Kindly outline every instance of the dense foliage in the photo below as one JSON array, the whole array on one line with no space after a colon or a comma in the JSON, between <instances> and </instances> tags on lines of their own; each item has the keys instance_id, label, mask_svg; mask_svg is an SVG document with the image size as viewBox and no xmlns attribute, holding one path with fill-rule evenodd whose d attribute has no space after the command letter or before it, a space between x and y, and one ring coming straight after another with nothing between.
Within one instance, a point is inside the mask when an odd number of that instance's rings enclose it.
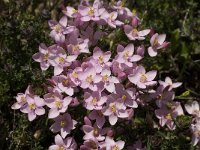
<instances>
[{"instance_id":1,"label":"dense foliage","mask_svg":"<svg viewBox=\"0 0 200 150\"><path fill-rule=\"evenodd\" d=\"M15 96L20 92L25 91L28 84L32 84L38 95L43 94L43 85L45 78L50 76L51 70L42 74L38 64L33 62L32 55L38 51L38 45L42 42L47 43L51 42L48 35L50 30L47 25L47 21L51 18L58 19L62 7L70 4L77 5L72 2L66 2L58 1L54 3L47 1L43 2L35 1L18 1L12 2L8 0L0 1L1 14L0 21L0 47L1 45L0 58L1 67L0 74L0 93L1 99L0 108L0 121L1 127L0 131L1 137L0 141L2 149L46 149L53 141L53 136L48 127L53 123L46 120L47 116L43 116L31 123L29 123L26 116L18 112L14 112L10 109L15 100ZM200 58L200 31L199 27L200 23L199 17L200 13L198 9L200 7L197 1L190 0L182 1L165 1L155 0L153 1L129 1L127 5L131 9L136 9L141 19L144 27L150 27L155 29L160 33L166 33L171 43L171 47L160 53L157 58L150 58L146 63L149 69L155 69L159 71L159 78L163 79L168 76L183 82L182 87L177 90L176 99L183 104L188 101L199 100L200 83L199 79L200 69L200 64L198 59ZM191 138L191 134L188 128L191 122L191 117L185 116L177 119L176 123L178 128L175 132L169 132L162 129L158 131L151 128L151 123L148 124L146 120L151 119L153 111L137 112L134 124L140 128L131 135L134 138L138 133L143 135L148 149L196 149L190 145Z\"/></svg>"}]
</instances>

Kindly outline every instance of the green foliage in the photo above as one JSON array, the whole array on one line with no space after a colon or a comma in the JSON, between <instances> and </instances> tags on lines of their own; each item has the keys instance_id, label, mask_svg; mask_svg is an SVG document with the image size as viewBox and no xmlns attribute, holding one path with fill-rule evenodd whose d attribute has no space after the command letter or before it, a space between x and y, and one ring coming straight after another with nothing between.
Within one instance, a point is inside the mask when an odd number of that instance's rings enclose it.
<instances>
[{"instance_id":1,"label":"green foliage","mask_svg":"<svg viewBox=\"0 0 200 150\"><path fill-rule=\"evenodd\" d=\"M27 117L18 111L11 110L11 106L15 101L15 96L20 92L24 92L28 84L32 84L37 94L43 94L43 83L46 77L50 76L51 71L42 73L38 63L34 63L31 56L38 51L38 47L41 42L50 44L49 33L47 22L50 18L54 19L58 17L61 10L60 5L77 5L72 1L66 1L58 0L54 2L50 0L41 1L37 0L32 1L28 0L2 0L0 3L0 77L0 132L1 137L0 140L1 145L0 149L16 150L27 149L41 150L46 149L53 141L53 137L49 129L51 122L45 119L48 117L44 116L32 122L28 122ZM159 78L163 79L168 76L183 82L183 86L178 90L176 99L181 102L184 98L184 103L188 100L200 99L200 27L200 15L199 11L200 5L198 0L132 0L127 2L127 6L138 11L144 27L156 28L156 32L167 34L167 40L171 42L171 46L167 49L162 51L157 58L146 60L146 65L159 71ZM135 142L138 136L142 137L142 142L146 143L147 149L176 150L183 149L192 150L197 148L190 146L191 135L188 129L191 119L189 116L181 116L175 121L178 127L175 132L166 131L166 129L162 129L155 123L150 120L156 120L150 107L148 110L135 112L135 118L132 122L133 125L131 129L126 129L127 134L130 134L131 139L123 137L127 141ZM113 40L119 40L124 38L121 30L117 30ZM106 47L114 48L112 43L102 39L102 43L106 43ZM77 133L77 137L82 136L82 133Z\"/></svg>"}]
</instances>

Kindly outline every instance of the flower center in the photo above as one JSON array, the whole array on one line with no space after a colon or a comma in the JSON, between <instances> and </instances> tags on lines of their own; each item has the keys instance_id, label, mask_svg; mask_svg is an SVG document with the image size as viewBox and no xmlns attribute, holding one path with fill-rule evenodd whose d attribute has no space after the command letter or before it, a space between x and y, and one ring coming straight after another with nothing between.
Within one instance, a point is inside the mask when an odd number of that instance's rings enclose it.
<instances>
[{"instance_id":1,"label":"flower center","mask_svg":"<svg viewBox=\"0 0 200 150\"><path fill-rule=\"evenodd\" d=\"M140 78L140 82L144 83L147 79L146 75L144 74L142 74Z\"/></svg>"},{"instance_id":2,"label":"flower center","mask_svg":"<svg viewBox=\"0 0 200 150\"><path fill-rule=\"evenodd\" d=\"M69 85L69 81L70 80L67 79L63 80L62 84L65 86L68 86Z\"/></svg>"},{"instance_id":3,"label":"flower center","mask_svg":"<svg viewBox=\"0 0 200 150\"><path fill-rule=\"evenodd\" d=\"M30 110L31 109L35 109L36 105L33 103L29 105Z\"/></svg>"},{"instance_id":4,"label":"flower center","mask_svg":"<svg viewBox=\"0 0 200 150\"><path fill-rule=\"evenodd\" d=\"M25 96L21 96L20 101L25 101L26 100Z\"/></svg>"},{"instance_id":5,"label":"flower center","mask_svg":"<svg viewBox=\"0 0 200 150\"><path fill-rule=\"evenodd\" d=\"M137 14L137 12L134 8L132 11L133 16L136 16Z\"/></svg>"},{"instance_id":6,"label":"flower center","mask_svg":"<svg viewBox=\"0 0 200 150\"><path fill-rule=\"evenodd\" d=\"M159 43L158 44L158 39L156 37L153 44L153 46L157 46Z\"/></svg>"},{"instance_id":7,"label":"flower center","mask_svg":"<svg viewBox=\"0 0 200 150\"><path fill-rule=\"evenodd\" d=\"M105 75L102 77L103 81L107 81L108 79L108 75Z\"/></svg>"},{"instance_id":8,"label":"flower center","mask_svg":"<svg viewBox=\"0 0 200 150\"><path fill-rule=\"evenodd\" d=\"M87 82L91 83L92 81L92 75L89 75L87 78Z\"/></svg>"},{"instance_id":9,"label":"flower center","mask_svg":"<svg viewBox=\"0 0 200 150\"><path fill-rule=\"evenodd\" d=\"M73 9L72 12L74 13L79 12L75 9Z\"/></svg>"},{"instance_id":10,"label":"flower center","mask_svg":"<svg viewBox=\"0 0 200 150\"><path fill-rule=\"evenodd\" d=\"M66 121L61 121L60 124L60 125L63 129L66 125Z\"/></svg>"},{"instance_id":11,"label":"flower center","mask_svg":"<svg viewBox=\"0 0 200 150\"><path fill-rule=\"evenodd\" d=\"M123 56L125 60L126 58L126 61L129 57L129 52L127 51L126 50Z\"/></svg>"},{"instance_id":12,"label":"flower center","mask_svg":"<svg viewBox=\"0 0 200 150\"><path fill-rule=\"evenodd\" d=\"M57 149L60 150L65 150L64 146L61 146Z\"/></svg>"},{"instance_id":13,"label":"flower center","mask_svg":"<svg viewBox=\"0 0 200 150\"><path fill-rule=\"evenodd\" d=\"M60 64L64 64L65 60L63 57L59 57L59 62Z\"/></svg>"},{"instance_id":14,"label":"flower center","mask_svg":"<svg viewBox=\"0 0 200 150\"><path fill-rule=\"evenodd\" d=\"M103 56L99 56L98 60L101 65L104 61L104 60Z\"/></svg>"},{"instance_id":15,"label":"flower center","mask_svg":"<svg viewBox=\"0 0 200 150\"><path fill-rule=\"evenodd\" d=\"M112 112L114 112L114 114L117 110L115 105L113 104L111 107Z\"/></svg>"},{"instance_id":16,"label":"flower center","mask_svg":"<svg viewBox=\"0 0 200 150\"><path fill-rule=\"evenodd\" d=\"M97 100L95 96L92 100L92 104L95 105L97 104Z\"/></svg>"},{"instance_id":17,"label":"flower center","mask_svg":"<svg viewBox=\"0 0 200 150\"><path fill-rule=\"evenodd\" d=\"M60 33L62 30L61 26L58 24L55 26L55 31L58 33Z\"/></svg>"},{"instance_id":18,"label":"flower center","mask_svg":"<svg viewBox=\"0 0 200 150\"><path fill-rule=\"evenodd\" d=\"M77 78L77 72L75 70L73 73L73 77L76 78Z\"/></svg>"},{"instance_id":19,"label":"flower center","mask_svg":"<svg viewBox=\"0 0 200 150\"><path fill-rule=\"evenodd\" d=\"M138 32L138 31L135 27L132 31L133 34L137 34Z\"/></svg>"},{"instance_id":20,"label":"flower center","mask_svg":"<svg viewBox=\"0 0 200 150\"><path fill-rule=\"evenodd\" d=\"M166 119L171 120L172 120L172 117L170 113L168 113L165 117Z\"/></svg>"},{"instance_id":21,"label":"flower center","mask_svg":"<svg viewBox=\"0 0 200 150\"><path fill-rule=\"evenodd\" d=\"M61 107L61 102L57 100L55 103L56 107L59 108Z\"/></svg>"},{"instance_id":22,"label":"flower center","mask_svg":"<svg viewBox=\"0 0 200 150\"><path fill-rule=\"evenodd\" d=\"M94 13L94 9L95 8L91 7L89 9L88 15L92 16Z\"/></svg>"},{"instance_id":23,"label":"flower center","mask_svg":"<svg viewBox=\"0 0 200 150\"><path fill-rule=\"evenodd\" d=\"M126 94L125 96L124 94L122 97L122 101L123 99L125 101L127 98Z\"/></svg>"},{"instance_id":24,"label":"flower center","mask_svg":"<svg viewBox=\"0 0 200 150\"><path fill-rule=\"evenodd\" d=\"M44 56L44 60L47 61L49 56L49 54L47 52Z\"/></svg>"},{"instance_id":25,"label":"flower center","mask_svg":"<svg viewBox=\"0 0 200 150\"><path fill-rule=\"evenodd\" d=\"M99 117L103 117L103 115L101 111L99 110L98 109L97 114Z\"/></svg>"},{"instance_id":26,"label":"flower center","mask_svg":"<svg viewBox=\"0 0 200 150\"><path fill-rule=\"evenodd\" d=\"M112 150L119 150L119 148L116 144L113 148L112 146Z\"/></svg>"},{"instance_id":27,"label":"flower center","mask_svg":"<svg viewBox=\"0 0 200 150\"><path fill-rule=\"evenodd\" d=\"M94 128L93 131L93 133L95 137L99 136L99 132L97 128Z\"/></svg>"}]
</instances>

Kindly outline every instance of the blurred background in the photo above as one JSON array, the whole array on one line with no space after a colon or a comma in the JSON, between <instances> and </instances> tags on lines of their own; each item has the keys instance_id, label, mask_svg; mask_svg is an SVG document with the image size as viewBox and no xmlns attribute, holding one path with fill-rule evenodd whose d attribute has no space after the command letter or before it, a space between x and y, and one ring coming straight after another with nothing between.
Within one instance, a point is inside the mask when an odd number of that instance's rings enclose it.
<instances>
[{"instance_id":1,"label":"blurred background","mask_svg":"<svg viewBox=\"0 0 200 150\"><path fill-rule=\"evenodd\" d=\"M53 134L49 130L50 124L44 115L30 123L25 115L18 111L12 111L11 106L15 101L15 96L20 92L24 92L28 85L33 85L38 93L42 93L42 84L45 78L50 76L50 72L42 73L38 63L34 63L31 56L38 51L38 47L41 42L49 44L52 42L49 36L49 29L47 23L49 19L58 19L62 14L61 9L68 5L77 6L79 2L71 0L0 0L0 149L9 150L38 150L47 149L54 140ZM153 28L157 33L167 33L167 41L172 42L169 48L161 52L157 57L150 60L154 62L153 68L158 70L159 74L158 78L163 79L169 75L173 80L183 82L183 86L176 91L176 99L182 103L192 100L196 100L200 102L200 4L199 0L127 0L127 5L131 10L136 9L144 27L149 28ZM183 130L188 127L187 118L181 120L185 128L180 128L181 132L169 133L161 132L151 133L147 133L147 149L196 149L190 146L190 136L181 135Z\"/></svg>"}]
</instances>

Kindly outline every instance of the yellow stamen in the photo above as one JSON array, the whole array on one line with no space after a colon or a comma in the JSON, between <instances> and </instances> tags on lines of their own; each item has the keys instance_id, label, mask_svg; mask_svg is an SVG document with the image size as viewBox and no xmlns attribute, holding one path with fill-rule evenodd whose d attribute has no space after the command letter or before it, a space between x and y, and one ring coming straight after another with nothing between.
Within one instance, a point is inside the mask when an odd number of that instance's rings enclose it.
<instances>
[{"instance_id":1,"label":"yellow stamen","mask_svg":"<svg viewBox=\"0 0 200 150\"><path fill-rule=\"evenodd\" d=\"M59 62L60 64L64 64L65 60L63 57L59 57Z\"/></svg>"},{"instance_id":2,"label":"yellow stamen","mask_svg":"<svg viewBox=\"0 0 200 150\"><path fill-rule=\"evenodd\" d=\"M114 114L117 110L115 105L113 104L111 107L112 112L114 112Z\"/></svg>"},{"instance_id":3,"label":"yellow stamen","mask_svg":"<svg viewBox=\"0 0 200 150\"><path fill-rule=\"evenodd\" d=\"M119 150L119 147L115 145L116 146L112 147L112 150Z\"/></svg>"},{"instance_id":4,"label":"yellow stamen","mask_svg":"<svg viewBox=\"0 0 200 150\"><path fill-rule=\"evenodd\" d=\"M35 109L36 105L34 104L30 104L29 107L31 109Z\"/></svg>"},{"instance_id":5,"label":"yellow stamen","mask_svg":"<svg viewBox=\"0 0 200 150\"><path fill-rule=\"evenodd\" d=\"M73 77L76 78L77 78L77 74L75 70L73 73Z\"/></svg>"},{"instance_id":6,"label":"yellow stamen","mask_svg":"<svg viewBox=\"0 0 200 150\"><path fill-rule=\"evenodd\" d=\"M103 81L107 81L108 79L108 75L105 75L102 77Z\"/></svg>"},{"instance_id":7,"label":"yellow stamen","mask_svg":"<svg viewBox=\"0 0 200 150\"><path fill-rule=\"evenodd\" d=\"M94 13L94 8L92 7L88 8L90 9L88 13L88 15L92 16Z\"/></svg>"},{"instance_id":8,"label":"yellow stamen","mask_svg":"<svg viewBox=\"0 0 200 150\"><path fill-rule=\"evenodd\" d=\"M66 124L66 121L61 121L60 124L61 127L64 128Z\"/></svg>"},{"instance_id":9,"label":"yellow stamen","mask_svg":"<svg viewBox=\"0 0 200 150\"><path fill-rule=\"evenodd\" d=\"M65 81L64 79L62 83L64 86L68 86L69 84L69 80L67 79Z\"/></svg>"},{"instance_id":10,"label":"yellow stamen","mask_svg":"<svg viewBox=\"0 0 200 150\"><path fill-rule=\"evenodd\" d=\"M135 28L131 31L135 34L139 33L137 32L139 31Z\"/></svg>"},{"instance_id":11,"label":"yellow stamen","mask_svg":"<svg viewBox=\"0 0 200 150\"><path fill-rule=\"evenodd\" d=\"M20 101L25 101L26 100L25 96L21 96Z\"/></svg>"},{"instance_id":12,"label":"yellow stamen","mask_svg":"<svg viewBox=\"0 0 200 150\"><path fill-rule=\"evenodd\" d=\"M97 104L97 100L96 97L94 97L91 102L92 102L93 105L96 105Z\"/></svg>"},{"instance_id":13,"label":"yellow stamen","mask_svg":"<svg viewBox=\"0 0 200 150\"><path fill-rule=\"evenodd\" d=\"M47 61L49 56L49 54L47 52L44 56L44 60Z\"/></svg>"},{"instance_id":14,"label":"yellow stamen","mask_svg":"<svg viewBox=\"0 0 200 150\"><path fill-rule=\"evenodd\" d=\"M146 75L144 74L142 74L140 78L140 82L144 83L147 79Z\"/></svg>"},{"instance_id":15,"label":"yellow stamen","mask_svg":"<svg viewBox=\"0 0 200 150\"><path fill-rule=\"evenodd\" d=\"M172 120L172 117L170 113L168 113L165 117L166 119L171 120Z\"/></svg>"},{"instance_id":16,"label":"yellow stamen","mask_svg":"<svg viewBox=\"0 0 200 150\"><path fill-rule=\"evenodd\" d=\"M58 33L62 31L62 29L60 25L58 23L55 27L55 31Z\"/></svg>"},{"instance_id":17,"label":"yellow stamen","mask_svg":"<svg viewBox=\"0 0 200 150\"><path fill-rule=\"evenodd\" d=\"M99 134L99 132L97 128L94 128L93 131L94 136L96 136L96 138Z\"/></svg>"},{"instance_id":18,"label":"yellow stamen","mask_svg":"<svg viewBox=\"0 0 200 150\"><path fill-rule=\"evenodd\" d=\"M125 101L127 98L126 94L125 96L124 94L122 97L122 101L123 99Z\"/></svg>"},{"instance_id":19,"label":"yellow stamen","mask_svg":"<svg viewBox=\"0 0 200 150\"><path fill-rule=\"evenodd\" d=\"M61 146L57 149L60 150L65 150L64 146Z\"/></svg>"},{"instance_id":20,"label":"yellow stamen","mask_svg":"<svg viewBox=\"0 0 200 150\"><path fill-rule=\"evenodd\" d=\"M91 83L93 79L92 76L93 75L89 75L87 78L87 82Z\"/></svg>"},{"instance_id":21,"label":"yellow stamen","mask_svg":"<svg viewBox=\"0 0 200 150\"><path fill-rule=\"evenodd\" d=\"M126 50L123 56L125 60L126 59L127 60L129 56L129 52L127 51Z\"/></svg>"},{"instance_id":22,"label":"yellow stamen","mask_svg":"<svg viewBox=\"0 0 200 150\"><path fill-rule=\"evenodd\" d=\"M132 11L133 16L136 16L137 14L137 12L134 8Z\"/></svg>"},{"instance_id":23,"label":"yellow stamen","mask_svg":"<svg viewBox=\"0 0 200 150\"><path fill-rule=\"evenodd\" d=\"M79 12L75 9L73 9L72 12L74 13Z\"/></svg>"},{"instance_id":24,"label":"yellow stamen","mask_svg":"<svg viewBox=\"0 0 200 150\"><path fill-rule=\"evenodd\" d=\"M59 108L61 107L61 102L57 100L55 103L56 107Z\"/></svg>"},{"instance_id":25,"label":"yellow stamen","mask_svg":"<svg viewBox=\"0 0 200 150\"><path fill-rule=\"evenodd\" d=\"M73 47L73 51L75 52L79 51L80 47L80 45L78 44L74 46Z\"/></svg>"},{"instance_id":26,"label":"yellow stamen","mask_svg":"<svg viewBox=\"0 0 200 150\"><path fill-rule=\"evenodd\" d=\"M101 65L104 61L104 60L103 56L99 56L98 60Z\"/></svg>"}]
</instances>

